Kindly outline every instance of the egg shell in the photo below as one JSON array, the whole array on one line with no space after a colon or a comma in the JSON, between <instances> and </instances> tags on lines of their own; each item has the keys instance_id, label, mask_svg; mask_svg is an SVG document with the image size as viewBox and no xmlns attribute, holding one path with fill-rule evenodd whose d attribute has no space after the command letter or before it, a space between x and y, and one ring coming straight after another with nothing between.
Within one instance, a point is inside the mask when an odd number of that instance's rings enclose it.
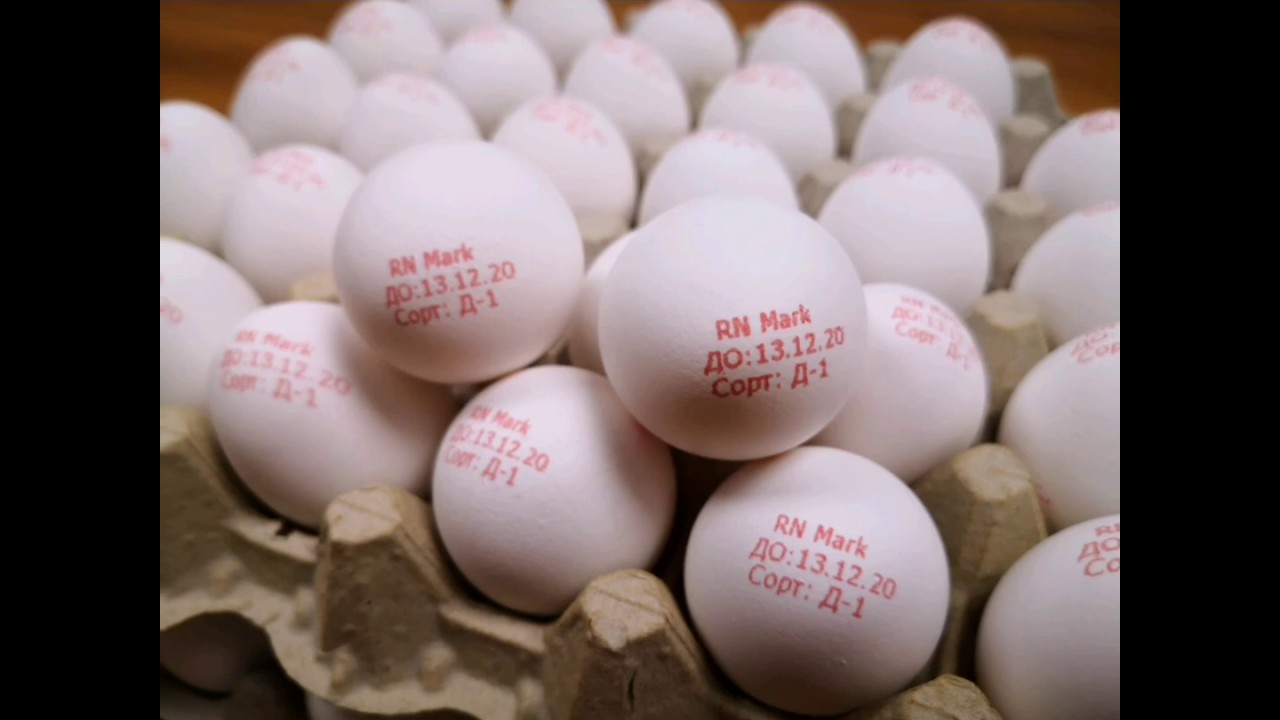
<instances>
[{"instance_id":1,"label":"egg shell","mask_svg":"<svg viewBox=\"0 0 1280 720\"><path fill-rule=\"evenodd\" d=\"M866 340L866 312L859 275L837 242L811 218L761 200L736 196L709 196L681 205L641 228L623 251L605 281L600 303L599 344L606 373L625 405L645 427L671 445L704 457L727 460L754 459L788 450L813 437L837 415L859 373ZM774 341L784 346L780 355Z\"/></svg>"},{"instance_id":2,"label":"egg shell","mask_svg":"<svg viewBox=\"0 0 1280 720\"><path fill-rule=\"evenodd\" d=\"M738 38L732 20L722 6L708 0L662 0L647 7L629 33L633 37L654 47L667 58L688 93L699 85L710 86L732 71L738 64L740 53Z\"/></svg>"},{"instance_id":3,"label":"egg shell","mask_svg":"<svg viewBox=\"0 0 1280 720\"><path fill-rule=\"evenodd\" d=\"M989 28L972 18L961 16L952 16L933 21L920 28L897 53L881 84L881 92L917 77L942 76L962 87L982 106L989 117L998 122L1012 116L1016 107L1016 89L1013 73L1005 47Z\"/></svg>"},{"instance_id":4,"label":"egg shell","mask_svg":"<svg viewBox=\"0 0 1280 720\"><path fill-rule=\"evenodd\" d=\"M443 54L442 41L425 15L396 0L362 0L348 5L335 19L328 35L330 44L346 61L362 83L367 83L388 72L401 72L428 75L433 71Z\"/></svg>"},{"instance_id":5,"label":"egg shell","mask_svg":"<svg viewBox=\"0 0 1280 720\"><path fill-rule=\"evenodd\" d=\"M362 88L353 105L340 141L341 153L366 172L397 151L425 142L481 139L479 129L466 106L450 89L435 80L401 73L389 73Z\"/></svg>"},{"instance_id":6,"label":"egg shell","mask_svg":"<svg viewBox=\"0 0 1280 720\"><path fill-rule=\"evenodd\" d=\"M613 16L605 0L513 0L510 12L510 22L530 34L543 48L559 74L566 72L579 53L591 42L611 36L617 30Z\"/></svg>"},{"instance_id":7,"label":"egg shell","mask_svg":"<svg viewBox=\"0 0 1280 720\"><path fill-rule=\"evenodd\" d=\"M750 45L746 60L747 64L770 63L791 64L808 76L819 88L832 111L846 98L867 91L866 72L856 38L838 17L824 7L810 2L793 2L780 7L771 14Z\"/></svg>"},{"instance_id":8,"label":"egg shell","mask_svg":"<svg viewBox=\"0 0 1280 720\"><path fill-rule=\"evenodd\" d=\"M621 226L629 225L634 214L637 190L637 172L630 149L622 135L605 114L586 101L561 95L534 100L522 106L508 116L493 136L493 143L509 150L546 174L564 197L581 223L609 219Z\"/></svg>"},{"instance_id":9,"label":"egg shell","mask_svg":"<svg viewBox=\"0 0 1280 720\"><path fill-rule=\"evenodd\" d=\"M586 275L572 316L567 334L569 356L574 366L603 374L604 368L600 354L598 333L599 303L605 280L615 264L623 248L634 237L634 233L628 233L611 244L593 261Z\"/></svg>"},{"instance_id":10,"label":"egg shell","mask_svg":"<svg viewBox=\"0 0 1280 720\"><path fill-rule=\"evenodd\" d=\"M489 143L470 142L422 144L393 155L368 174L350 202L339 229L334 256L335 279L342 303L360 334L386 360L409 374L436 382L455 384L483 382L531 364L557 341L568 323L584 272L584 251L572 211L548 177L505 149Z\"/></svg>"},{"instance_id":11,"label":"egg shell","mask_svg":"<svg viewBox=\"0 0 1280 720\"><path fill-rule=\"evenodd\" d=\"M557 86L555 70L545 53L527 33L506 23L478 26L464 34L450 47L438 71L439 79L454 91L469 109L484 135L492 133L507 115L529 100L554 94Z\"/></svg>"},{"instance_id":12,"label":"egg shell","mask_svg":"<svg viewBox=\"0 0 1280 720\"><path fill-rule=\"evenodd\" d=\"M799 206L795 187L785 167L770 148L747 133L723 128L705 128L678 142L665 153L650 172L641 198L639 222L643 225L671 208L700 197L713 194L736 194L756 197L795 211Z\"/></svg>"},{"instance_id":13,"label":"egg shell","mask_svg":"<svg viewBox=\"0 0 1280 720\"><path fill-rule=\"evenodd\" d=\"M258 153L286 144L312 144L327 148L336 147L349 110L358 90L357 78L345 61L327 44L309 36L290 36L274 43L256 56L241 79L232 100L230 117Z\"/></svg>"},{"instance_id":14,"label":"egg shell","mask_svg":"<svg viewBox=\"0 0 1280 720\"><path fill-rule=\"evenodd\" d=\"M915 288L890 282L865 285L868 320L867 354L863 371L846 404L832 423L815 438L815 444L844 449L874 461L909 483L973 444L982 429L986 416L988 392L987 376L978 346L961 319L941 300Z\"/></svg>"},{"instance_id":15,"label":"egg shell","mask_svg":"<svg viewBox=\"0 0 1280 720\"><path fill-rule=\"evenodd\" d=\"M1031 469L1046 518L1051 528L1062 528L1088 519L1120 512L1121 457L1120 453L1121 397L1120 326L1118 322L1094 329L1058 347L1036 365L1013 391L1000 424L999 442L1013 450Z\"/></svg>"},{"instance_id":16,"label":"egg shell","mask_svg":"<svg viewBox=\"0 0 1280 720\"><path fill-rule=\"evenodd\" d=\"M625 568L649 568L665 543L675 512L675 473L669 449L632 419L602 376L585 370L561 366L541 366L521 371L481 391L451 425L436 464L433 511L446 551L469 581L488 597L514 610L541 615L559 614L594 577Z\"/></svg>"},{"instance_id":17,"label":"egg shell","mask_svg":"<svg viewBox=\"0 0 1280 720\"><path fill-rule=\"evenodd\" d=\"M648 143L683 135L688 132L691 122L689 105L683 87L671 66L663 56L646 43L623 36L615 36L591 42L573 62L564 83L565 94L583 99L593 104L608 116L627 140L634 154Z\"/></svg>"},{"instance_id":18,"label":"egg shell","mask_svg":"<svg viewBox=\"0 0 1280 720\"><path fill-rule=\"evenodd\" d=\"M697 517L689 539L683 576L692 623L715 661L736 684L758 700L787 711L810 715L832 715L874 703L904 688L929 660L943 631L950 592L947 559L941 537L923 504L896 476L865 458L832 448L805 447L744 466L718 487Z\"/></svg>"},{"instance_id":19,"label":"egg shell","mask_svg":"<svg viewBox=\"0 0 1280 720\"><path fill-rule=\"evenodd\" d=\"M1036 298L1040 313L1051 342L1056 345L1094 328L1120 319L1121 291L1120 203L1105 203L1072 214L1058 222L1041 237L1022 260L1013 278L1011 290Z\"/></svg>"},{"instance_id":20,"label":"egg shell","mask_svg":"<svg viewBox=\"0 0 1280 720\"><path fill-rule=\"evenodd\" d=\"M818 88L802 73L788 66L772 64L754 64L743 68L720 82L703 107L699 122L699 128L721 127L738 130L754 136L774 150L788 171L793 182L797 182L818 162L834 157L836 152L836 137L833 116Z\"/></svg>"},{"instance_id":21,"label":"egg shell","mask_svg":"<svg viewBox=\"0 0 1280 720\"><path fill-rule=\"evenodd\" d=\"M1120 519L1117 514L1084 521L1058 532L1028 551L1001 578L985 607L977 637L976 671L979 685L1006 720L1120 720L1121 626Z\"/></svg>"},{"instance_id":22,"label":"egg shell","mask_svg":"<svg viewBox=\"0 0 1280 720\"><path fill-rule=\"evenodd\" d=\"M252 163L252 151L248 142L236 127L218 113L200 104L184 101L172 101L160 103L160 234L182 239L209 250L216 250L220 243L227 200L235 183Z\"/></svg>"},{"instance_id":23,"label":"egg shell","mask_svg":"<svg viewBox=\"0 0 1280 720\"><path fill-rule=\"evenodd\" d=\"M345 158L317 146L293 145L275 149L260 156L237 185L229 202L224 241L224 255L229 263L243 274L269 303L290 299L292 284L306 277L329 271L337 228L346 204L362 178L361 172Z\"/></svg>"},{"instance_id":24,"label":"egg shell","mask_svg":"<svg viewBox=\"0 0 1280 720\"><path fill-rule=\"evenodd\" d=\"M451 43L471 29L479 26L502 21L504 17L503 0L408 0L407 5L425 15L446 43Z\"/></svg>"},{"instance_id":25,"label":"egg shell","mask_svg":"<svg viewBox=\"0 0 1280 720\"><path fill-rule=\"evenodd\" d=\"M160 336L159 345L160 405L184 405L202 408L207 406L215 364L236 323L263 303L248 282L223 260L195 245L163 237L160 241Z\"/></svg>"},{"instance_id":26,"label":"egg shell","mask_svg":"<svg viewBox=\"0 0 1280 720\"><path fill-rule=\"evenodd\" d=\"M456 408L448 389L411 379L380 360L361 342L340 308L330 303L289 302L263 307L240 321L221 354L209 408L212 425L232 467L253 493L279 514L307 528L319 527L328 502L343 492L373 485L387 485L418 494L428 494L435 450Z\"/></svg>"},{"instance_id":27,"label":"egg shell","mask_svg":"<svg viewBox=\"0 0 1280 720\"><path fill-rule=\"evenodd\" d=\"M270 661L270 650L265 634L257 627L237 615L220 613L196 616L164 631L159 634L159 662L163 668L184 682L202 690L219 694L229 693L250 670Z\"/></svg>"},{"instance_id":28,"label":"egg shell","mask_svg":"<svg viewBox=\"0 0 1280 720\"><path fill-rule=\"evenodd\" d=\"M1033 156L1024 173L1021 188L1045 200L1054 211L1063 215L1110 201L1119 203L1121 186L1120 111L1116 109L1098 111L1078 117L1054 132Z\"/></svg>"},{"instance_id":29,"label":"egg shell","mask_svg":"<svg viewBox=\"0 0 1280 720\"><path fill-rule=\"evenodd\" d=\"M984 212L960 179L940 163L919 156L899 156L864 165L840 183L823 205L817 219L846 249L865 283L892 282L913 286L936 295L963 317L973 305L985 292L992 269L992 244Z\"/></svg>"},{"instance_id":30,"label":"egg shell","mask_svg":"<svg viewBox=\"0 0 1280 720\"><path fill-rule=\"evenodd\" d=\"M947 167L963 181L978 202L984 202L1000 189L1002 168L1001 151L991 122L975 99L961 88L948 80L934 76L926 78L914 78L880 95L861 125L853 150L853 164L858 167L895 156L912 155L928 157Z\"/></svg>"}]
</instances>

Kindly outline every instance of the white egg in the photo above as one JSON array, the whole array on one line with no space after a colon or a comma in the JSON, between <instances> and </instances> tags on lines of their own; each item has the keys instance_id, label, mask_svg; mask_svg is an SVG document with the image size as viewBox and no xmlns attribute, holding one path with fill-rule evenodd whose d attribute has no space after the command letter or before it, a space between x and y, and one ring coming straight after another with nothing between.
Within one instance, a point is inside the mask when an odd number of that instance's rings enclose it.
<instances>
[{"instance_id":1,"label":"white egg","mask_svg":"<svg viewBox=\"0 0 1280 720\"><path fill-rule=\"evenodd\" d=\"M605 114L586 101L565 96L557 96L530 101L510 114L493 136L493 143L509 150L546 174L561 193L581 223L608 221L625 227L630 225L635 209L637 189L637 174L634 161L625 139Z\"/></svg>"},{"instance_id":2,"label":"white egg","mask_svg":"<svg viewBox=\"0 0 1280 720\"><path fill-rule=\"evenodd\" d=\"M352 329L341 308L331 303L289 302L263 307L241 320L220 355L209 410L212 425L229 462L246 486L271 509L301 526L318 528L328 503L343 492L373 485L385 485L427 495L436 448L456 408L447 388L418 381L398 372L375 356Z\"/></svg>"},{"instance_id":3,"label":"white egg","mask_svg":"<svg viewBox=\"0 0 1280 720\"><path fill-rule=\"evenodd\" d=\"M502 21L504 17L503 0L408 0L407 5L424 14L446 43L451 43L468 31L476 27Z\"/></svg>"},{"instance_id":4,"label":"white egg","mask_svg":"<svg viewBox=\"0 0 1280 720\"><path fill-rule=\"evenodd\" d=\"M227 200L236 181L247 171L252 160L252 150L240 131L221 115L202 105L183 100L160 103L160 234L182 239L209 250L216 250L220 243Z\"/></svg>"},{"instance_id":5,"label":"white egg","mask_svg":"<svg viewBox=\"0 0 1280 720\"><path fill-rule=\"evenodd\" d=\"M1040 495L1042 507L1051 527L1059 528L1120 511L1121 461L1120 449L1121 401L1120 323L1116 322L1090 331L1063 344L1039 362L1015 389L1002 416L998 441L1013 450L1028 466Z\"/></svg>"},{"instance_id":6,"label":"white egg","mask_svg":"<svg viewBox=\"0 0 1280 720\"><path fill-rule=\"evenodd\" d=\"M1007 52L1001 42L989 28L972 18L961 16L952 16L930 22L917 31L899 51L881 83L882 92L916 77L942 76L962 87L980 103L989 117L998 122L1013 115L1016 107L1016 87Z\"/></svg>"},{"instance_id":7,"label":"white egg","mask_svg":"<svg viewBox=\"0 0 1280 720\"><path fill-rule=\"evenodd\" d=\"M634 233L629 233L615 241L595 258L586 275L570 323L567 335L569 356L574 366L602 374L604 370L599 348L598 332L599 326L599 302L605 280L615 264L624 247L634 237Z\"/></svg>"},{"instance_id":8,"label":"white egg","mask_svg":"<svg viewBox=\"0 0 1280 720\"><path fill-rule=\"evenodd\" d=\"M986 371L976 343L961 319L939 299L915 288L889 283L865 285L868 320L867 354L863 371L846 404L832 423L815 438L814 444L847 450L873 460L909 484L973 444L979 435L986 418L988 391Z\"/></svg>"},{"instance_id":9,"label":"white egg","mask_svg":"<svg viewBox=\"0 0 1280 720\"><path fill-rule=\"evenodd\" d=\"M705 128L683 139L667 150L649 174L641 200L639 222L642 226L669 209L694 199L711 194L735 194L756 197L795 211L800 208L795 188L786 169L773 151L747 133L721 128Z\"/></svg>"},{"instance_id":10,"label":"white egg","mask_svg":"<svg viewBox=\"0 0 1280 720\"><path fill-rule=\"evenodd\" d=\"M450 427L436 464L433 506L436 524L449 556L472 584L493 600L517 611L545 615L560 613L593 578L620 569L649 567L663 548L675 514L675 471L668 448L634 422L601 375L566 366L540 366L516 373L483 390L463 410Z\"/></svg>"},{"instance_id":11,"label":"white egg","mask_svg":"<svg viewBox=\"0 0 1280 720\"><path fill-rule=\"evenodd\" d=\"M336 147L350 107L358 91L357 78L345 61L328 45L312 37L290 36L274 43L255 58L240 81L232 101L230 117L258 152L293 143L312 144L328 148Z\"/></svg>"},{"instance_id":12,"label":"white egg","mask_svg":"<svg viewBox=\"0 0 1280 720\"><path fill-rule=\"evenodd\" d=\"M612 13L605 0L513 0L510 12L510 22L530 34L544 49L559 73L564 74L582 50L593 41L609 37L617 30Z\"/></svg>"},{"instance_id":13,"label":"white egg","mask_svg":"<svg viewBox=\"0 0 1280 720\"><path fill-rule=\"evenodd\" d=\"M469 109L485 136L491 134L508 114L529 100L554 94L556 89L555 70L545 53L527 33L509 24L482 25L469 31L457 40L445 56L438 73L442 82L453 90Z\"/></svg>"},{"instance_id":14,"label":"white egg","mask_svg":"<svg viewBox=\"0 0 1280 720\"><path fill-rule=\"evenodd\" d=\"M262 301L249 283L224 261L201 248L184 242L162 237L160 241L160 336L159 345L160 405L185 405L203 409L207 406L215 364L235 325L245 316L261 305Z\"/></svg>"},{"instance_id":15,"label":"white egg","mask_svg":"<svg viewBox=\"0 0 1280 720\"><path fill-rule=\"evenodd\" d=\"M1103 203L1120 201L1121 176L1120 110L1101 110L1077 118L1055 131L1033 156L1023 176L1021 188L1042 198L1058 213L1065 214Z\"/></svg>"},{"instance_id":16,"label":"white egg","mask_svg":"<svg viewBox=\"0 0 1280 720\"><path fill-rule=\"evenodd\" d=\"M1119 720L1121 712L1121 619L1120 518L1117 514L1084 521L1058 532L1028 551L1001 578L986 606L978 631L976 668L979 685L1005 720Z\"/></svg>"},{"instance_id":17,"label":"white egg","mask_svg":"<svg viewBox=\"0 0 1280 720\"><path fill-rule=\"evenodd\" d=\"M423 14L396 0L360 0L349 5L335 19L329 33L329 40L332 46L348 63L360 81L366 83L388 72L402 72L428 75L434 70L443 53L442 42L435 30Z\"/></svg>"},{"instance_id":18,"label":"white egg","mask_svg":"<svg viewBox=\"0 0 1280 720\"><path fill-rule=\"evenodd\" d=\"M647 7L629 34L633 37L654 47L668 59L687 92L694 90L701 86L710 87L737 67L740 54L738 38L731 18L720 4L706 0L662 0Z\"/></svg>"},{"instance_id":19,"label":"white egg","mask_svg":"<svg viewBox=\"0 0 1280 720\"><path fill-rule=\"evenodd\" d=\"M674 208L638 230L606 277L600 302L599 343L606 374L625 405L642 424L667 443L703 457L732 460L759 458L788 450L808 440L829 423L843 405L859 373L866 340L866 314L859 275L839 244L810 217L752 197L708 196Z\"/></svg>"},{"instance_id":20,"label":"white egg","mask_svg":"<svg viewBox=\"0 0 1280 720\"><path fill-rule=\"evenodd\" d=\"M421 144L396 154L374 168L351 199L340 227L334 255L335 279L342 303L360 334L384 359L412 375L436 382L456 384L486 381L531 364L557 341L567 325L584 272L584 247L571 209L547 176L509 151L490 143L470 142Z\"/></svg>"},{"instance_id":21,"label":"white egg","mask_svg":"<svg viewBox=\"0 0 1280 720\"><path fill-rule=\"evenodd\" d=\"M607 114L627 140L633 152L637 152L648 143L686 134L690 125L690 108L683 88L669 63L654 49L645 43L622 36L614 36L589 44L573 63L565 81L564 93L591 102Z\"/></svg>"},{"instance_id":22,"label":"white egg","mask_svg":"<svg viewBox=\"0 0 1280 720\"><path fill-rule=\"evenodd\" d=\"M231 692L245 675L256 667L270 662L270 647L263 631L238 615L218 613L195 616L159 634L159 664L166 670L187 684L209 692L222 694Z\"/></svg>"},{"instance_id":23,"label":"white egg","mask_svg":"<svg viewBox=\"0 0 1280 720\"><path fill-rule=\"evenodd\" d=\"M770 63L791 63L806 74L819 87L833 111L845 98L866 91L866 73L857 40L839 17L823 6L808 2L793 2L780 7L771 14L751 44L746 60L747 64Z\"/></svg>"},{"instance_id":24,"label":"white egg","mask_svg":"<svg viewBox=\"0 0 1280 720\"><path fill-rule=\"evenodd\" d=\"M1013 291L1035 298L1051 344L1058 345L1091 329L1120 319L1121 283L1120 203L1105 203L1068 215L1044 233L1020 263L1011 285Z\"/></svg>"},{"instance_id":25,"label":"white egg","mask_svg":"<svg viewBox=\"0 0 1280 720\"><path fill-rule=\"evenodd\" d=\"M783 163L794 182L798 182L812 166L836 155L836 137L833 116L817 87L801 72L784 65L757 64L745 67L721 81L706 102L699 120L699 128L721 127L742 131L755 137L770 147Z\"/></svg>"},{"instance_id":26,"label":"white egg","mask_svg":"<svg viewBox=\"0 0 1280 720\"><path fill-rule=\"evenodd\" d=\"M250 281L268 303L289 299L292 284L305 277L329 271L337 228L348 200L362 179L360 171L346 159L322 148L303 145L290 145L267 152L256 160L250 172L238 183L229 203L224 242L224 257Z\"/></svg>"},{"instance_id":27,"label":"white egg","mask_svg":"<svg viewBox=\"0 0 1280 720\"><path fill-rule=\"evenodd\" d=\"M467 108L450 89L432 79L392 72L365 86L355 100L340 142L341 152L365 172L369 171L379 162L398 151L423 142L480 139L479 129Z\"/></svg>"},{"instance_id":28,"label":"white egg","mask_svg":"<svg viewBox=\"0 0 1280 720\"><path fill-rule=\"evenodd\" d=\"M948 563L941 537L923 504L896 476L866 459L837 449L806 447L744 466L720 485L699 513L689 539L684 569L686 596L694 626L716 662L737 685L757 699L786 711L812 715L843 713L880 700L904 688L929 660L943 631L950 596Z\"/></svg>"},{"instance_id":29,"label":"white egg","mask_svg":"<svg viewBox=\"0 0 1280 720\"><path fill-rule=\"evenodd\" d=\"M963 181L978 202L984 202L1000 189L1002 170L1001 151L991 122L975 99L954 83L937 76L910 80L880 95L864 120L855 142L853 164L858 167L895 156L912 155L928 157L947 167Z\"/></svg>"},{"instance_id":30,"label":"white egg","mask_svg":"<svg viewBox=\"0 0 1280 720\"><path fill-rule=\"evenodd\" d=\"M914 286L937 296L963 317L985 291L991 271L992 256L991 241L983 211L961 180L940 163L923 157L901 156L866 164L842 182L828 198L817 219L845 247L865 283L891 282Z\"/></svg>"}]
</instances>

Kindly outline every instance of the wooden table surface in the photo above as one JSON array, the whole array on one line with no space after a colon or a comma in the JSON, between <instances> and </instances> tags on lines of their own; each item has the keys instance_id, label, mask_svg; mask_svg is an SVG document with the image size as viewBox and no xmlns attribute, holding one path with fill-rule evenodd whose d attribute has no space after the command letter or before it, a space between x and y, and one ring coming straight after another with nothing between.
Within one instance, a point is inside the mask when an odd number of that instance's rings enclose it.
<instances>
[{"instance_id":1,"label":"wooden table surface","mask_svg":"<svg viewBox=\"0 0 1280 720\"><path fill-rule=\"evenodd\" d=\"M1070 114L1120 105L1120 2L1038 1L1021 0L990 2L849 0L823 3L843 16L863 45L880 38L905 39L926 21L951 14L966 14L985 22L1003 39L1012 55L1031 54L1045 59L1053 67L1063 108ZM329 24L344 2L161 0L160 5L160 100L191 99L225 112L240 74L256 53L272 41L287 34L302 33L325 37ZM724 4L740 27L761 21L781 2L724 0ZM647 3L623 1L611 2L620 23L627 10Z\"/></svg>"}]
</instances>

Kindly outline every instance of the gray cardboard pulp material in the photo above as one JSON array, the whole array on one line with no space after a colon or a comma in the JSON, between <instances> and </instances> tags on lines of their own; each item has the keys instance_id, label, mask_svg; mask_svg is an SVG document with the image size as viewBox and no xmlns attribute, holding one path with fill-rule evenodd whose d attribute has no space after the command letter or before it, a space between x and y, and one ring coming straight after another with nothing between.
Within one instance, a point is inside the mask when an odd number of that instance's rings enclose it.
<instances>
[{"instance_id":1,"label":"gray cardboard pulp material","mask_svg":"<svg viewBox=\"0 0 1280 720\"><path fill-rule=\"evenodd\" d=\"M331 272L323 272L303 278L293 283L290 288L290 299L297 301L308 301L338 303L339 299L338 292Z\"/></svg>"},{"instance_id":2,"label":"gray cardboard pulp material","mask_svg":"<svg viewBox=\"0 0 1280 720\"><path fill-rule=\"evenodd\" d=\"M1004 119L999 126L999 137L1002 153L1004 183L1006 187L1016 187L1020 185L1023 174L1036 152L1052 132L1051 125L1038 115L1020 114Z\"/></svg>"},{"instance_id":3,"label":"gray cardboard pulp material","mask_svg":"<svg viewBox=\"0 0 1280 720\"><path fill-rule=\"evenodd\" d=\"M875 102L877 96L870 93L859 93L845 98L836 109L836 122L838 138L838 157L848 159L852 157L855 142L862 124Z\"/></svg>"},{"instance_id":4,"label":"gray cardboard pulp material","mask_svg":"<svg viewBox=\"0 0 1280 720\"><path fill-rule=\"evenodd\" d=\"M582 238L584 247L585 267L589 268L594 259L610 245L631 230L632 218L609 217L605 216L589 217L578 217L579 232Z\"/></svg>"},{"instance_id":5,"label":"gray cardboard pulp material","mask_svg":"<svg viewBox=\"0 0 1280 720\"><path fill-rule=\"evenodd\" d=\"M898 41L890 39L881 39L869 44L865 51L865 67L867 75L868 88L872 91L878 90L884 77L893 61L901 50L903 46Z\"/></svg>"},{"instance_id":6,"label":"gray cardboard pulp material","mask_svg":"<svg viewBox=\"0 0 1280 720\"><path fill-rule=\"evenodd\" d=\"M1049 351L1048 339L1039 315L1039 307L1034 298L1001 290L982 297L975 303L966 322L981 350L987 370L990 390L988 412L991 431L986 436L991 437L995 426L1013 391L1026 375Z\"/></svg>"},{"instance_id":7,"label":"gray cardboard pulp material","mask_svg":"<svg viewBox=\"0 0 1280 720\"><path fill-rule=\"evenodd\" d=\"M985 208L988 227L992 240L993 266L991 289L1007 289L1023 257L1053 223L1055 218L1051 208L1042 198L1021 189L1013 188L999 192L988 201Z\"/></svg>"},{"instance_id":8,"label":"gray cardboard pulp material","mask_svg":"<svg viewBox=\"0 0 1280 720\"><path fill-rule=\"evenodd\" d=\"M787 717L727 688L712 668L667 585L656 576L678 572L679 552L668 553L667 567L616 572L595 579L560 617L544 621L512 614L483 600L467 587L443 553L427 502L397 489L374 487L343 493L330 504L319 535L311 535L265 515L242 490L219 453L207 416L194 409L172 406L160 410L161 562L160 631L200 614L235 612L263 629L284 672L306 690L348 709L382 715L426 713L425 717L471 717L496 720L593 720L597 718L757 720ZM952 596L970 599L953 617L976 611L971 588L980 580L984 589L1026 544L1025 527L1040 522L1037 507L1019 501L1028 482L1008 450L986 446L970 450L922 481L921 496L938 517L958 583ZM928 672L919 687L846 717L931 719L928 708L946 707L956 720L993 717L978 689L954 676ZM733 465L688 457L679 462L690 516ZM278 693L261 686L244 700L266 705L283 702ZM969 628L948 631L946 648L971 643ZM689 523L681 523L671 547L682 549Z\"/></svg>"},{"instance_id":9,"label":"gray cardboard pulp material","mask_svg":"<svg viewBox=\"0 0 1280 720\"><path fill-rule=\"evenodd\" d=\"M1025 56L1012 59L1011 64L1015 79L1018 109L1017 114L1035 115L1043 119L1049 125L1051 132L1067 122L1069 118L1062 108L1058 98L1050 67L1044 60L1035 57Z\"/></svg>"},{"instance_id":10,"label":"gray cardboard pulp material","mask_svg":"<svg viewBox=\"0 0 1280 720\"><path fill-rule=\"evenodd\" d=\"M640 179L642 183L646 182L653 169L666 152L686 136L680 135L679 136L661 137L648 140L639 147L636 160Z\"/></svg>"},{"instance_id":11,"label":"gray cardboard pulp material","mask_svg":"<svg viewBox=\"0 0 1280 720\"><path fill-rule=\"evenodd\" d=\"M805 175L799 183L798 192L801 208L808 215L816 219L831 194L855 169L849 161L837 157L817 162Z\"/></svg>"},{"instance_id":12,"label":"gray cardboard pulp material","mask_svg":"<svg viewBox=\"0 0 1280 720\"><path fill-rule=\"evenodd\" d=\"M977 627L987 600L999 579L1020 556L1047 536L1045 523L1029 470L1008 448L992 444L984 444L966 450L916 483L913 488L929 510L943 537L947 548L952 582L952 592L947 624L931 668L933 673L972 676Z\"/></svg>"}]
</instances>

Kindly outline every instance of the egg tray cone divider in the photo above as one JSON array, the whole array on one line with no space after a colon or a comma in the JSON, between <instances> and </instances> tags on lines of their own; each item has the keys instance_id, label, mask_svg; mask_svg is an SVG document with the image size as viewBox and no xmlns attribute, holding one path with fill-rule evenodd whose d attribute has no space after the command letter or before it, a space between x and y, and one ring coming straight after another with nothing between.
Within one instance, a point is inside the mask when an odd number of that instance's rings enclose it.
<instances>
[{"instance_id":1,"label":"egg tray cone divider","mask_svg":"<svg viewBox=\"0 0 1280 720\"><path fill-rule=\"evenodd\" d=\"M398 489L375 487L347 492L330 503L319 536L298 530L263 514L240 487L220 453L208 417L194 409L168 405L160 410L160 631L201 614L235 612L263 629L284 672L303 688L344 708L375 714L427 713L425 717L472 716L486 720L582 720L613 717L751 719L788 717L732 691L713 669L666 584L648 571L626 570L596 578L559 618L541 621L513 614L474 597L450 564L434 530L430 505ZM940 707L956 720L998 718L976 685L951 673L968 671L972 660L973 627L994 582L1019 555L1044 536L1044 524L1027 471L1009 450L985 444L962 453L918 483L918 492L939 524L951 559L953 582L951 617L935 659L910 690L845 717L869 720L931 719ZM684 471L722 475L728 469L704 462L683 462ZM665 571L666 576L679 575L677 551ZM683 522L672 542L681 547L689 524Z\"/></svg>"}]
</instances>

